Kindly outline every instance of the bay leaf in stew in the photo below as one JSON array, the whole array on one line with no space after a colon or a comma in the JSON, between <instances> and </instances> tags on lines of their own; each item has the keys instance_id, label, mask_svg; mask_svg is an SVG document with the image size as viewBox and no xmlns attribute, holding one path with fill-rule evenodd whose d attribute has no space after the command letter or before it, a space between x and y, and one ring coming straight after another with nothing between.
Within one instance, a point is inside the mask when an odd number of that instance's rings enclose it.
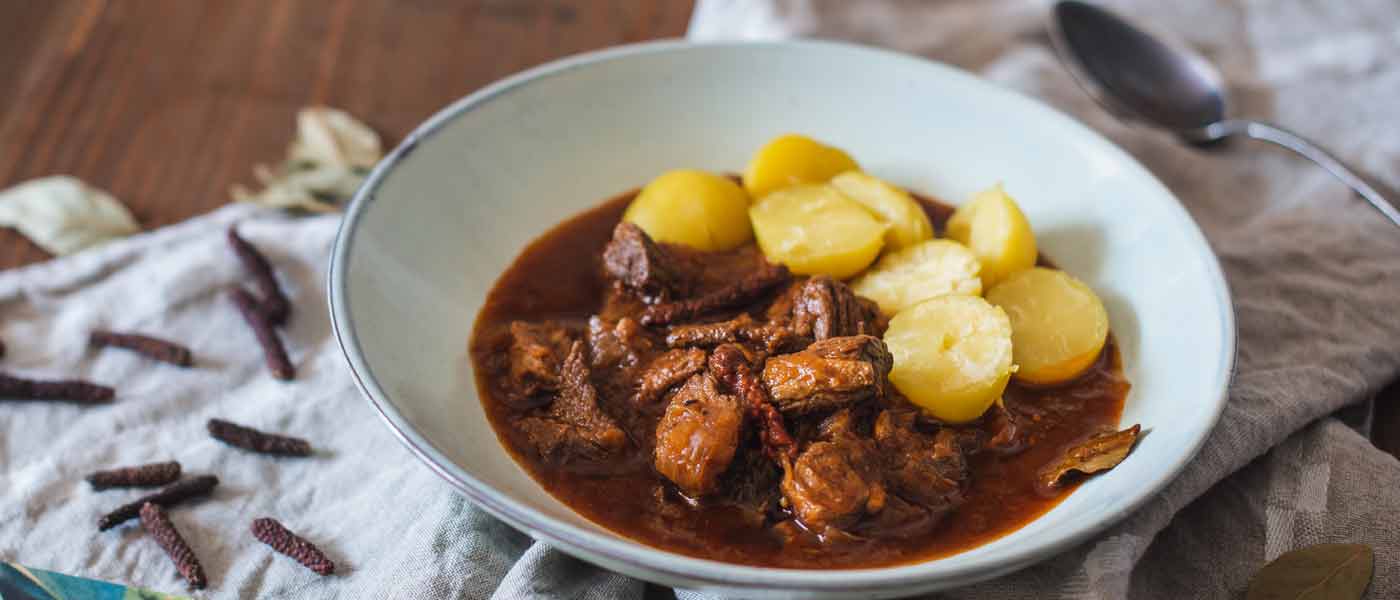
<instances>
[{"instance_id":1,"label":"bay leaf in stew","mask_svg":"<svg viewBox=\"0 0 1400 600\"><path fill-rule=\"evenodd\" d=\"M1369 585L1373 574L1374 552L1370 547L1362 544L1318 544L1285 553L1265 566L1251 579L1245 600L1360 600Z\"/></svg>"},{"instance_id":2,"label":"bay leaf in stew","mask_svg":"<svg viewBox=\"0 0 1400 600\"><path fill-rule=\"evenodd\" d=\"M1121 431L1098 434L1081 443L1067 449L1060 460L1051 464L1041 472L1037 482L1038 491L1048 494L1054 492L1066 479L1072 473L1092 474L1113 468L1125 459L1133 447L1140 433L1140 425L1136 425Z\"/></svg>"}]
</instances>

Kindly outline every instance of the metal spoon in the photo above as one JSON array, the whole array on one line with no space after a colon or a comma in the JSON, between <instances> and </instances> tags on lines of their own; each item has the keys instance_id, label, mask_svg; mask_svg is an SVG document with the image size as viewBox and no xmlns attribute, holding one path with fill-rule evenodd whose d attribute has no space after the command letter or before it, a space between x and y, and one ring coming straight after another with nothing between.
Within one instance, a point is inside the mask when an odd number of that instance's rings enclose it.
<instances>
[{"instance_id":1,"label":"metal spoon","mask_svg":"<svg viewBox=\"0 0 1400 600\"><path fill-rule=\"evenodd\" d=\"M1355 191L1395 224L1400 226L1400 211L1362 178L1318 146L1280 127L1257 121L1227 118L1227 101L1220 73L1201 56L1184 45L1155 37L1106 10L1082 1L1062 0L1055 4L1050 28L1056 48L1081 86L1105 107L1121 117L1166 128L1192 143L1215 142L1236 134L1271 142L1289 149L1319 165Z\"/></svg>"}]
</instances>

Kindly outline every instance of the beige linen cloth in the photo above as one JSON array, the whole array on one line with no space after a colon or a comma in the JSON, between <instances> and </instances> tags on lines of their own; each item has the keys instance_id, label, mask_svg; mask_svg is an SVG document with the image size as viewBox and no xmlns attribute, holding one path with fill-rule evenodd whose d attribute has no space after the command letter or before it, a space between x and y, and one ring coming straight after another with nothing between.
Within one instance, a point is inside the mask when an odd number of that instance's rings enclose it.
<instances>
[{"instance_id":1,"label":"beige linen cloth","mask_svg":"<svg viewBox=\"0 0 1400 600\"><path fill-rule=\"evenodd\" d=\"M210 574L209 598L643 598L644 583L584 564L499 523L459 496L398 444L354 386L330 331L324 294L328 254L338 222L332 216L296 220L235 205L188 222L39 265L0 273L0 336L9 348L0 370L39 377L79 376L117 385L118 401L106 407L0 402L0 559L175 593L184 590L167 558L133 526L97 533L94 519L141 492L92 492L80 477L96 468L176 458L192 473L216 473L223 481L211 499L170 511ZM1075 87L1046 45L1041 1L829 3L701 0L691 27L695 39L823 36L890 46L955 64L1045 100L1111 137L1166 182L1187 205L1221 257L1235 297L1240 336L1238 369L1224 416L1195 461L1148 505L1090 542L1014 575L938 595L947 598L1205 598L1238 596L1258 566L1288 549L1324 541L1364 542L1377 548L1372 598L1400 598L1400 462L1376 450L1357 429L1332 415L1363 402L1400 370L1400 232L1317 168L1266 146L1244 143L1210 153L1188 148L1163 135L1122 125L1102 113ZM1293 126L1396 187L1400 176L1400 5L1391 0L1137 1L1117 6L1185 37L1223 67L1245 112ZM285 334L299 379L283 384L269 378L257 347L222 290L244 278L221 238L225 227L236 222L276 265L297 305ZM309 459L274 459L229 449L209 439L203 425L211 416L308 437L319 451ZM145 331L185 342L196 351L197 368L181 370L117 351L93 352L84 346L88 330L100 327ZM338 564L337 576L321 578L261 545L247 531L252 518L272 515L325 549Z\"/></svg>"}]
</instances>

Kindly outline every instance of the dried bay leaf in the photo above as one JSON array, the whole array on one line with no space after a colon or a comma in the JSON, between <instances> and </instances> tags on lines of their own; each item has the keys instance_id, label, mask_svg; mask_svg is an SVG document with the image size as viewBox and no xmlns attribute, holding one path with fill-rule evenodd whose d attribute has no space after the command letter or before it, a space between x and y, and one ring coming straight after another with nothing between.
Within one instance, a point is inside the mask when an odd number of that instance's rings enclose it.
<instances>
[{"instance_id":1,"label":"dried bay leaf","mask_svg":"<svg viewBox=\"0 0 1400 600\"><path fill-rule=\"evenodd\" d=\"M1285 553L1263 567L1250 581L1246 600L1356 600L1362 598L1371 581L1374 565L1374 552L1369 546L1358 544L1318 544Z\"/></svg>"},{"instance_id":2,"label":"dried bay leaf","mask_svg":"<svg viewBox=\"0 0 1400 600\"><path fill-rule=\"evenodd\" d=\"M0 226L13 227L47 252L56 255L65 255L140 231L140 227L125 206L107 192L89 186L71 176L52 176L29 181L0 192Z\"/></svg>"},{"instance_id":3,"label":"dried bay leaf","mask_svg":"<svg viewBox=\"0 0 1400 600\"><path fill-rule=\"evenodd\" d=\"M344 111L325 107L313 107L300 110L297 119L297 137L292 143L288 153L289 160L324 165L370 168L383 156L380 137L371 129Z\"/></svg>"},{"instance_id":4,"label":"dried bay leaf","mask_svg":"<svg viewBox=\"0 0 1400 600\"><path fill-rule=\"evenodd\" d=\"M343 201L354 194L366 174L363 170L354 167L300 164L276 173L261 164L255 168L255 175L265 187L260 191L255 193L236 185L231 193L236 201L248 201L276 208L303 210L313 212L333 212L341 209Z\"/></svg>"},{"instance_id":5,"label":"dried bay leaf","mask_svg":"<svg viewBox=\"0 0 1400 600\"><path fill-rule=\"evenodd\" d=\"M314 212L331 212L340 210L361 184L371 168L383 155L380 138L373 130L343 111L324 107L303 108L298 114L296 138L289 145L287 159L277 166L255 165L254 174L264 188L256 192L236 184L231 190L232 199L278 208Z\"/></svg>"},{"instance_id":6,"label":"dried bay leaf","mask_svg":"<svg viewBox=\"0 0 1400 600\"><path fill-rule=\"evenodd\" d=\"M1087 475L1111 469L1123 461L1133 448L1140 433L1140 425L1136 425L1120 431L1098 434L1081 443L1067 449L1058 461L1051 464L1038 475L1037 486L1042 493L1052 492L1060 486L1068 475L1075 472Z\"/></svg>"}]
</instances>

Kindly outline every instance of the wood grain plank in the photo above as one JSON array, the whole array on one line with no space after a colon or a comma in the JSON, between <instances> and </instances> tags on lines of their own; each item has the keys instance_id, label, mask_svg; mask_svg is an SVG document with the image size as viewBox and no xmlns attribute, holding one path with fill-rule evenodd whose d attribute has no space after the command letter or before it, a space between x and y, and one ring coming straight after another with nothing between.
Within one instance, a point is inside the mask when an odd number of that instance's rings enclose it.
<instances>
[{"instance_id":1,"label":"wood grain plank","mask_svg":"<svg viewBox=\"0 0 1400 600\"><path fill-rule=\"evenodd\" d=\"M290 136L296 110L311 103L345 107L394 141L438 109L492 80L563 55L649 38L682 35L692 2L671 0L481 0L463 3L381 0L194 2L183 0L75 1L0 3L0 188L53 173L75 175L122 198L145 228L164 226L225 204L231 183L252 183L252 165L279 161ZM47 259L43 252L12 231L0 230L0 269Z\"/></svg>"}]
</instances>

